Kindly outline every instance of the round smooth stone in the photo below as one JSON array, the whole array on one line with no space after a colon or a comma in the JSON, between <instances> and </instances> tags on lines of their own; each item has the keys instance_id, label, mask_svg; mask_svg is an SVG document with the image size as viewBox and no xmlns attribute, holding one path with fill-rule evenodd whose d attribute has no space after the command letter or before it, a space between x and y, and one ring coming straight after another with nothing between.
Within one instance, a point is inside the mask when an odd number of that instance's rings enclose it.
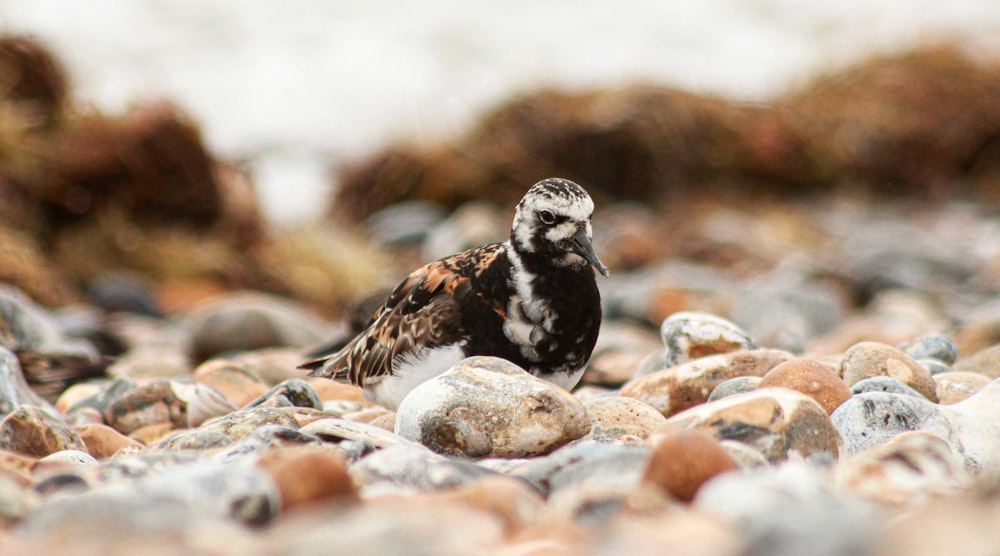
<instances>
[{"instance_id":1,"label":"round smooth stone","mask_svg":"<svg viewBox=\"0 0 1000 556\"><path fill-rule=\"evenodd\" d=\"M858 394L872 392L881 392L920 397L926 399L924 396L909 386L893 378L886 376L876 376L856 382L850 389L853 394Z\"/></svg>"},{"instance_id":2,"label":"round smooth stone","mask_svg":"<svg viewBox=\"0 0 1000 556\"><path fill-rule=\"evenodd\" d=\"M647 404L632 398L617 396L610 396L590 399L584 402L587 414L591 420L591 432L584 438L591 438L601 441L613 441L635 439L645 440L666 421L661 413Z\"/></svg>"},{"instance_id":3,"label":"round smooth stone","mask_svg":"<svg viewBox=\"0 0 1000 556\"><path fill-rule=\"evenodd\" d=\"M582 403L554 384L535 377L508 361L494 357L472 357L463 360L442 374L419 385L403 399L396 416L396 433L405 438L419 442L439 453L477 457L520 457L545 453L590 433L591 423Z\"/></svg>"},{"instance_id":4,"label":"round smooth stone","mask_svg":"<svg viewBox=\"0 0 1000 556\"><path fill-rule=\"evenodd\" d=\"M278 488L282 510L319 502L344 501L352 502L359 500L358 493L347 467L345 459L342 455L318 448L305 446L293 448L267 450L260 458L257 465L271 476Z\"/></svg>"},{"instance_id":5,"label":"round smooth stone","mask_svg":"<svg viewBox=\"0 0 1000 556\"><path fill-rule=\"evenodd\" d=\"M746 393L757 389L763 377L755 376L741 376L725 380L717 385L712 391L707 401L711 402L735 395Z\"/></svg>"},{"instance_id":6,"label":"round smooth stone","mask_svg":"<svg viewBox=\"0 0 1000 556\"><path fill-rule=\"evenodd\" d=\"M919 336L899 345L898 349L916 360L925 359L933 359L948 365L952 364L957 360L958 348L954 341L949 337L942 334L930 333Z\"/></svg>"},{"instance_id":7,"label":"round smooth stone","mask_svg":"<svg viewBox=\"0 0 1000 556\"><path fill-rule=\"evenodd\" d=\"M680 429L698 429L708 431L720 440L734 440L746 444L759 451L770 462L782 461L795 454L804 458L821 454L838 455L839 437L830 417L818 403L807 395L785 388L762 388L752 392L726 398L694 407L668 418L667 423L649 440L655 443L661 434Z\"/></svg>"},{"instance_id":8,"label":"round smooth stone","mask_svg":"<svg viewBox=\"0 0 1000 556\"><path fill-rule=\"evenodd\" d=\"M702 484L717 475L737 468L737 465L723 446L708 432L701 430L677 430L659 434L653 446L652 455L643 476L643 483L654 485L675 498L684 502L690 502Z\"/></svg>"},{"instance_id":9,"label":"round smooth stone","mask_svg":"<svg viewBox=\"0 0 1000 556\"><path fill-rule=\"evenodd\" d=\"M926 369L933 376L939 374L950 372L954 370L950 365L936 359L918 359L917 362Z\"/></svg>"},{"instance_id":10,"label":"round smooth stone","mask_svg":"<svg viewBox=\"0 0 1000 556\"><path fill-rule=\"evenodd\" d=\"M27 404L19 406L4 417L0 423L0 449L9 450L23 454L40 457L64 450L73 450L86 451L86 446L76 431L55 414L55 410L49 411Z\"/></svg>"},{"instance_id":11,"label":"round smooth stone","mask_svg":"<svg viewBox=\"0 0 1000 556\"><path fill-rule=\"evenodd\" d=\"M965 471L963 459L948 442L938 435L927 431L912 431L902 433L884 444L868 449L838 463L834 471L835 482L843 488L866 498L891 506L910 506L925 502L937 496L945 496L960 491L971 483L972 477Z\"/></svg>"},{"instance_id":12,"label":"round smooth stone","mask_svg":"<svg viewBox=\"0 0 1000 556\"><path fill-rule=\"evenodd\" d=\"M87 452L97 459L104 459L112 456L123 448L129 446L139 449L143 448L142 444L133 439L126 436L109 426L95 423L79 425L74 427L86 446Z\"/></svg>"},{"instance_id":13,"label":"round smooth stone","mask_svg":"<svg viewBox=\"0 0 1000 556\"><path fill-rule=\"evenodd\" d=\"M986 387L992 382L990 378L977 373L955 371L933 375L937 388L941 405L949 405L957 403L969 398Z\"/></svg>"},{"instance_id":14,"label":"round smooth stone","mask_svg":"<svg viewBox=\"0 0 1000 556\"><path fill-rule=\"evenodd\" d=\"M849 348L844 354L841 367L844 382L850 386L864 379L879 376L889 376L911 387L932 402L938 401L935 384L928 370L917 363L912 357L893 347L875 342L860 342Z\"/></svg>"},{"instance_id":15,"label":"round smooth stone","mask_svg":"<svg viewBox=\"0 0 1000 556\"><path fill-rule=\"evenodd\" d=\"M776 366L761 378L760 388L773 387L784 387L804 393L814 399L829 414L845 401L851 397L852 392L836 373L828 367L819 362L808 359L792 359Z\"/></svg>"},{"instance_id":16,"label":"round smooth stone","mask_svg":"<svg viewBox=\"0 0 1000 556\"><path fill-rule=\"evenodd\" d=\"M655 408L667 417L707 401L712 391L723 381L741 376L762 376L779 364L792 358L791 354L780 350L761 349L749 351L738 351L703 357L632 380L621 388L620 395L637 399Z\"/></svg>"},{"instance_id":17,"label":"round smooth stone","mask_svg":"<svg viewBox=\"0 0 1000 556\"><path fill-rule=\"evenodd\" d=\"M242 366L225 359L212 359L201 364L192 373L195 381L212 388L225 396L237 407L245 407L252 401L269 391L269 386Z\"/></svg>"},{"instance_id":18,"label":"round smooth stone","mask_svg":"<svg viewBox=\"0 0 1000 556\"><path fill-rule=\"evenodd\" d=\"M737 351L755 350L759 346L746 332L734 323L724 318L708 313L684 311L672 314L661 323L660 335L666 350L665 364L669 368L696 359L712 355Z\"/></svg>"}]
</instances>

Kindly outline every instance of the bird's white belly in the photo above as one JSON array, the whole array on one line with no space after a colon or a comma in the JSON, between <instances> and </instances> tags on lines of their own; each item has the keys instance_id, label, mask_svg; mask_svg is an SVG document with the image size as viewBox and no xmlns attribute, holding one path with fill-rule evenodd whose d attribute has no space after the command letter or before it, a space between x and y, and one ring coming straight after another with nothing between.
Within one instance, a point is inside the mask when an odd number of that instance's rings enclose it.
<instances>
[{"instance_id":1,"label":"bird's white belly","mask_svg":"<svg viewBox=\"0 0 1000 556\"><path fill-rule=\"evenodd\" d=\"M417 386L441 374L460 361L465 357L462 347L457 344L455 345L425 349L415 354L407 354L394 361L394 375L384 376L365 385L364 392L365 398L395 412L406 395Z\"/></svg>"}]
</instances>

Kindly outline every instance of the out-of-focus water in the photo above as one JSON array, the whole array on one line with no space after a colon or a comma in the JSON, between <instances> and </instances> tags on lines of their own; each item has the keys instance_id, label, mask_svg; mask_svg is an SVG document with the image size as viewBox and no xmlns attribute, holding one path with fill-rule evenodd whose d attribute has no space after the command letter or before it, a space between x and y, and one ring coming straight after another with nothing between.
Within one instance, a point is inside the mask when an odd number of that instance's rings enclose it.
<instances>
[{"instance_id":1,"label":"out-of-focus water","mask_svg":"<svg viewBox=\"0 0 1000 556\"><path fill-rule=\"evenodd\" d=\"M1000 3L993 0L845 0L821 3L802 0L701 0L697 2L577 0L511 0L504 2L365 0L0 0L0 31L34 33L55 48L72 76L77 97L107 110L122 111L132 102L151 97L173 98L200 122L211 149L224 157L250 160L267 215L277 223L313 218L322 208L329 164L365 153L395 138L431 139L462 129L477 114L514 92L542 86L589 87L645 81L752 100L765 98L828 67L844 64L870 52L902 49L922 41L958 39L982 51L1000 54Z\"/></svg>"}]
</instances>

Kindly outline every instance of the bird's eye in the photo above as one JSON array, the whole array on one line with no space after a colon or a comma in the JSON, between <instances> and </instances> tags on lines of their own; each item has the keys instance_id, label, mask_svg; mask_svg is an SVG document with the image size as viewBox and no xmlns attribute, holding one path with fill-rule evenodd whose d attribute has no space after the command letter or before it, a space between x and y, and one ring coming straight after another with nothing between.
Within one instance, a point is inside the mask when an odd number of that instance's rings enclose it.
<instances>
[{"instance_id":1,"label":"bird's eye","mask_svg":"<svg viewBox=\"0 0 1000 556\"><path fill-rule=\"evenodd\" d=\"M539 220L544 224L549 225L554 224L556 219L554 215L551 211L547 210L541 210L538 214Z\"/></svg>"}]
</instances>

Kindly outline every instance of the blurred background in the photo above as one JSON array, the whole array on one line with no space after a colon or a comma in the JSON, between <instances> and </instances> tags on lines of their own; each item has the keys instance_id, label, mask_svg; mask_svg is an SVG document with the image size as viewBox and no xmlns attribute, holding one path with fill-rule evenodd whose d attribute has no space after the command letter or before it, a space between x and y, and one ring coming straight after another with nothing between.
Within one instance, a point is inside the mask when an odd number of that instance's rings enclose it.
<instances>
[{"instance_id":1,"label":"blurred background","mask_svg":"<svg viewBox=\"0 0 1000 556\"><path fill-rule=\"evenodd\" d=\"M325 316L341 316L421 262L508 234L511 205L537 179L560 175L583 183L597 200L596 246L614 274L601 284L608 316L654 325L677 309L705 310L733 317L764 345L830 352L861 338L893 343L927 330L951 330L969 350L1000 340L996 310L1000 241L1000 4L986 0L809 2L786 0L615 3L571 0L472 5L466 2L309 1L2 0L0 9L0 236L0 277L49 307L89 300L111 311L124 305L179 315L213 294L242 289L262 290L301 301Z\"/></svg>"},{"instance_id":2,"label":"blurred background","mask_svg":"<svg viewBox=\"0 0 1000 556\"><path fill-rule=\"evenodd\" d=\"M264 216L283 224L321 216L325 205L317 202L332 184L328 170L343 160L360 157L396 139L436 140L464 130L481 114L518 93L546 86L574 90L652 83L744 101L765 101L816 76L877 52L896 52L943 40L955 40L986 53L1000 48L1000 7L987 0L926 1L912 0L809 2L798 0L710 0L694 3L641 0L618 4L588 0L474 4L453 0L419 3L384 1L249 0L235 4L219 1L101 0L82 4L60 0L5 0L0 3L0 28L9 33L32 33L56 54L69 77L73 99L116 114L151 98L171 98L199 124L209 150L224 159L243 161L252 168Z\"/></svg>"}]
</instances>

